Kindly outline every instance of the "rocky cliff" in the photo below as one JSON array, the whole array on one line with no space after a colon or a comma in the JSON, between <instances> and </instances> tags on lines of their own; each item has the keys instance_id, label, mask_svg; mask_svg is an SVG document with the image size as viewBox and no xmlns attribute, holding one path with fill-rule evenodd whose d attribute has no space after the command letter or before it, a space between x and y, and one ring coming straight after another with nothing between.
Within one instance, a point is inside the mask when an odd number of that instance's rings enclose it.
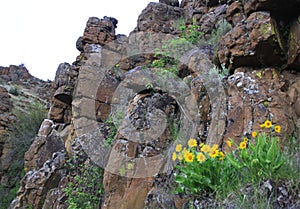
<instances>
[{"instance_id":1,"label":"rocky cliff","mask_svg":"<svg viewBox=\"0 0 300 209\"><path fill-rule=\"evenodd\" d=\"M225 140L231 139L238 144L243 137L250 135L267 119L281 126L281 137L284 143L288 143L291 136L300 139L299 125L300 121L300 79L299 74L300 58L300 14L298 10L300 1L291 0L284 3L276 0L221 1L213 0L183 0L180 5L177 0L162 0L158 3L149 3L139 16L136 28L127 36L114 34L118 21L111 17L98 18L93 16L88 20L83 35L78 39L76 46L80 53L73 64L63 63L59 65L53 86L54 91L47 119L42 123L38 134L25 155L25 175L21 182L17 197L9 208L67 208L71 203L84 208L182 208L187 199L171 193L173 164L170 158L175 142L186 142L190 137L209 144L218 144L226 152ZM286 199L284 207L299 204L299 200ZM94 177L101 185L93 182ZM181 37L188 41L182 43Z\"/></svg>"}]
</instances>

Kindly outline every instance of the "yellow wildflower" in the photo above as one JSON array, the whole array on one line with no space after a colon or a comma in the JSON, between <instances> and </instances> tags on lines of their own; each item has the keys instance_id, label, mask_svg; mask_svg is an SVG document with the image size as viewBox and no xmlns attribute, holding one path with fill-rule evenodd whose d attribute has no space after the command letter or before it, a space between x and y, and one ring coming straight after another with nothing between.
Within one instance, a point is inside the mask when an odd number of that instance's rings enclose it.
<instances>
[{"instance_id":1,"label":"yellow wildflower","mask_svg":"<svg viewBox=\"0 0 300 209\"><path fill-rule=\"evenodd\" d=\"M265 127L268 128L272 127L272 122L268 120L266 120L265 123Z\"/></svg>"},{"instance_id":2,"label":"yellow wildflower","mask_svg":"<svg viewBox=\"0 0 300 209\"><path fill-rule=\"evenodd\" d=\"M220 150L216 149L214 150L213 150L209 153L210 157L214 158L218 156L219 152L219 151Z\"/></svg>"},{"instance_id":3,"label":"yellow wildflower","mask_svg":"<svg viewBox=\"0 0 300 209\"><path fill-rule=\"evenodd\" d=\"M260 125L261 128L268 128L272 127L272 122L270 120L266 120L263 124Z\"/></svg>"},{"instance_id":4,"label":"yellow wildflower","mask_svg":"<svg viewBox=\"0 0 300 209\"><path fill-rule=\"evenodd\" d=\"M180 152L177 156L178 160L181 161L183 160L183 154L181 153Z\"/></svg>"},{"instance_id":5,"label":"yellow wildflower","mask_svg":"<svg viewBox=\"0 0 300 209\"><path fill-rule=\"evenodd\" d=\"M196 147L197 145L197 140L192 138L193 139L189 139L188 144L188 146L192 148L192 147Z\"/></svg>"},{"instance_id":6,"label":"yellow wildflower","mask_svg":"<svg viewBox=\"0 0 300 209\"><path fill-rule=\"evenodd\" d=\"M241 149L245 149L247 145L248 144L244 141L242 141L239 145L240 150Z\"/></svg>"},{"instance_id":7,"label":"yellow wildflower","mask_svg":"<svg viewBox=\"0 0 300 209\"><path fill-rule=\"evenodd\" d=\"M220 151L218 154L219 158L219 160L224 160L225 159L225 155L224 152Z\"/></svg>"},{"instance_id":8,"label":"yellow wildflower","mask_svg":"<svg viewBox=\"0 0 300 209\"><path fill-rule=\"evenodd\" d=\"M255 130L253 133L252 131L252 137L255 138L256 138L258 134Z\"/></svg>"},{"instance_id":9,"label":"yellow wildflower","mask_svg":"<svg viewBox=\"0 0 300 209\"><path fill-rule=\"evenodd\" d=\"M175 148L176 153L177 152L180 152L182 149L182 144L177 144Z\"/></svg>"},{"instance_id":10,"label":"yellow wildflower","mask_svg":"<svg viewBox=\"0 0 300 209\"><path fill-rule=\"evenodd\" d=\"M274 128L274 129L276 133L280 133L281 129L282 128L278 125L277 124Z\"/></svg>"},{"instance_id":11,"label":"yellow wildflower","mask_svg":"<svg viewBox=\"0 0 300 209\"><path fill-rule=\"evenodd\" d=\"M176 152L173 152L172 155L172 159L174 162L177 158L177 156Z\"/></svg>"},{"instance_id":12,"label":"yellow wildflower","mask_svg":"<svg viewBox=\"0 0 300 209\"><path fill-rule=\"evenodd\" d=\"M232 141L228 140L227 142L226 140L226 143L228 147L232 147Z\"/></svg>"},{"instance_id":13,"label":"yellow wildflower","mask_svg":"<svg viewBox=\"0 0 300 209\"><path fill-rule=\"evenodd\" d=\"M247 143L248 141L248 137L247 139L246 137L242 140Z\"/></svg>"},{"instance_id":14,"label":"yellow wildflower","mask_svg":"<svg viewBox=\"0 0 300 209\"><path fill-rule=\"evenodd\" d=\"M197 161L201 163L205 161L206 159L205 155L202 153L198 153L197 156Z\"/></svg>"},{"instance_id":15,"label":"yellow wildflower","mask_svg":"<svg viewBox=\"0 0 300 209\"><path fill-rule=\"evenodd\" d=\"M194 158L194 157L193 153L189 152L187 152L184 156L185 161L188 162L193 162Z\"/></svg>"},{"instance_id":16,"label":"yellow wildflower","mask_svg":"<svg viewBox=\"0 0 300 209\"><path fill-rule=\"evenodd\" d=\"M213 152L213 150L217 150L219 147L219 145L218 144L214 144L211 149Z\"/></svg>"},{"instance_id":17,"label":"yellow wildflower","mask_svg":"<svg viewBox=\"0 0 300 209\"><path fill-rule=\"evenodd\" d=\"M210 146L206 144L202 146L201 149L202 152L206 153L210 152Z\"/></svg>"},{"instance_id":18,"label":"yellow wildflower","mask_svg":"<svg viewBox=\"0 0 300 209\"><path fill-rule=\"evenodd\" d=\"M189 152L186 148L185 146L182 151L183 155L184 155Z\"/></svg>"}]
</instances>

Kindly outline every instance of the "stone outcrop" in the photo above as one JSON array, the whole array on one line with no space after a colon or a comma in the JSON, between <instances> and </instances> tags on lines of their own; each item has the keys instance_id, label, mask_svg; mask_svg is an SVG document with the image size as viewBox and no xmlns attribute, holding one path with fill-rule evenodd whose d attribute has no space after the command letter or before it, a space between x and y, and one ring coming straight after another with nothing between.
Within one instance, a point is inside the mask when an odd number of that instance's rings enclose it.
<instances>
[{"instance_id":1,"label":"stone outcrop","mask_svg":"<svg viewBox=\"0 0 300 209\"><path fill-rule=\"evenodd\" d=\"M103 45L111 41L116 39L115 30L117 26L118 21L114 18L105 16L102 20L96 17L90 17L88 21L82 38L80 39L83 45L88 44L94 43L95 44L99 44ZM83 47L79 47L80 50Z\"/></svg>"},{"instance_id":2,"label":"stone outcrop","mask_svg":"<svg viewBox=\"0 0 300 209\"><path fill-rule=\"evenodd\" d=\"M18 82L26 80L33 79L33 76L29 74L29 73L25 66L21 65L20 66L12 65L8 66L10 67L0 67L0 78L5 81L11 81Z\"/></svg>"},{"instance_id":3,"label":"stone outcrop","mask_svg":"<svg viewBox=\"0 0 300 209\"><path fill-rule=\"evenodd\" d=\"M245 23L239 23L228 33L224 36L219 49L218 54L220 62L225 64L228 67L235 68L243 66L251 66L255 67L266 66L280 66L284 64L286 60L283 52L276 38L275 29L274 31L272 20L268 12L253 12L245 21Z\"/></svg>"},{"instance_id":4,"label":"stone outcrop","mask_svg":"<svg viewBox=\"0 0 300 209\"><path fill-rule=\"evenodd\" d=\"M178 7L172 6L168 2L167 5L164 1L164 3L149 3L147 7L143 10L142 14L138 17L136 31L153 32L169 33L170 34L178 32L176 28L176 21L181 18L183 17L183 11L182 9Z\"/></svg>"},{"instance_id":5,"label":"stone outcrop","mask_svg":"<svg viewBox=\"0 0 300 209\"><path fill-rule=\"evenodd\" d=\"M190 137L209 144L217 143L225 151L229 151L224 142L230 138L237 143L244 137L260 129L260 124L269 119L282 129L281 137L283 143L288 143L288 136L299 134L300 116L299 37L299 15L294 8L287 6L280 8L278 0L257 1L183 0L180 6L177 0L160 0L159 3L149 3L137 20L137 26L128 37L114 34L118 21L111 17L97 18L92 16L88 21L83 35L78 39L76 46L80 53L73 64L63 63L59 65L52 87L54 92L48 117L42 124L38 134L25 156L25 167L28 171L22 181L18 195L10 208L21 208L29 205L35 208L67 208L66 201L67 197L64 191L80 172L70 168L72 163L78 168L79 164L90 165L91 161L104 169L103 184L104 194L99 195L99 208L111 209L118 208L180 208L187 207L188 198L172 194L170 186L173 182L173 163L170 158L175 141L185 143ZM220 35L217 43L191 47L174 58L178 61L179 76L162 73L160 68L151 66L152 60L157 60L156 49L163 46L165 42L179 36L182 32L176 27L181 20L186 27L196 24L207 39L216 34L211 32L218 27L223 27L224 19L233 26L230 31ZM230 69L230 75L222 75L221 63ZM286 11L291 8L291 14L279 18L280 12ZM289 2L296 8L300 1Z\"/></svg>"},{"instance_id":6,"label":"stone outcrop","mask_svg":"<svg viewBox=\"0 0 300 209\"><path fill-rule=\"evenodd\" d=\"M46 198L46 194L53 191L52 189L57 187L59 185L60 179L64 176L66 172L64 168L65 161L65 157L64 153L60 152L54 152L50 159L44 162L40 169L36 170L32 170L26 173L26 174L23 178L20 183L20 187L18 192L18 196L11 204L10 208L23 208L29 205L35 209L39 209L43 207Z\"/></svg>"},{"instance_id":7,"label":"stone outcrop","mask_svg":"<svg viewBox=\"0 0 300 209\"><path fill-rule=\"evenodd\" d=\"M0 87L0 169L1 167L0 176L0 184L4 186L9 186L9 181L10 177L6 173L9 168L11 164L12 158L13 157L11 152L12 152L11 146L9 144L9 140L8 136L10 135L13 130L13 124L16 120L16 118L12 111L13 106L11 98L7 91L5 87Z\"/></svg>"},{"instance_id":8,"label":"stone outcrop","mask_svg":"<svg viewBox=\"0 0 300 209\"><path fill-rule=\"evenodd\" d=\"M0 96L1 100L0 105L0 135L4 135L6 131L12 131L12 126L11 128L12 122L16 119L14 115L13 115L11 111L13 107L13 104L10 96L8 93L7 89L3 87L0 87Z\"/></svg>"}]
</instances>

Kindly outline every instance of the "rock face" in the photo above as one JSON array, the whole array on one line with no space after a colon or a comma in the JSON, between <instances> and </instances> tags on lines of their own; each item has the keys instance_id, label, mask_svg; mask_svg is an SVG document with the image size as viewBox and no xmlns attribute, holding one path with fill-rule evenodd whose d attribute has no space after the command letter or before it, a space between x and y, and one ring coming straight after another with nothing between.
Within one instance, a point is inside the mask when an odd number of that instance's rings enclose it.
<instances>
[{"instance_id":1,"label":"rock face","mask_svg":"<svg viewBox=\"0 0 300 209\"><path fill-rule=\"evenodd\" d=\"M15 116L11 113L13 106L10 95L8 93L7 89L3 87L0 87L0 96L1 100L0 105L0 135L4 135L6 131L11 131L12 129L11 125L14 120L15 120Z\"/></svg>"},{"instance_id":2,"label":"rock face","mask_svg":"<svg viewBox=\"0 0 300 209\"><path fill-rule=\"evenodd\" d=\"M9 145L8 140L8 136L13 130L13 123L16 119L15 115L12 112L13 105L12 102L11 98L7 91L5 87L0 87L0 165L1 169L0 174L0 179L1 185L8 186L9 176L7 176L6 172L9 168L11 164L12 155L11 154L11 148Z\"/></svg>"},{"instance_id":3,"label":"rock face","mask_svg":"<svg viewBox=\"0 0 300 209\"><path fill-rule=\"evenodd\" d=\"M162 3L151 3L145 8L140 16L139 15L136 31L155 32L169 33L173 33L176 32L176 22L178 19L183 17L183 11L181 8L173 6L173 3L165 1L162 1Z\"/></svg>"},{"instance_id":4,"label":"rock face","mask_svg":"<svg viewBox=\"0 0 300 209\"><path fill-rule=\"evenodd\" d=\"M19 66L11 65L8 67L0 67L0 77L2 80L9 81L14 81L14 82L22 80L27 80L31 78L33 78L33 76L29 74L29 73L25 66L21 65Z\"/></svg>"},{"instance_id":5,"label":"rock face","mask_svg":"<svg viewBox=\"0 0 300 209\"><path fill-rule=\"evenodd\" d=\"M103 167L103 177L99 178L103 185L103 194L96 193L97 207L106 209L123 208L182 208L187 207L188 198L171 194L173 179L173 163L170 158L175 142L185 143L190 137L209 144L219 144L225 152L229 149L223 143L230 138L237 143L244 137L259 129L261 124L267 119L282 127L280 135L283 143L288 143L288 136L295 134L300 135L299 129L300 119L299 34L299 13L293 8L299 8L299 1L289 1L293 6L281 6L280 1L274 0L261 1L255 0L245 1L183 0L180 6L177 0L162 0L157 3L149 3L137 20L137 26L128 37L114 34L118 21L111 17L98 18L90 17L83 34L77 41L76 46L80 53L73 64L63 63L59 65L55 79L52 85L54 91L47 119L43 121L37 136L25 156L25 166L27 173L21 182L21 186L11 208L23 208L28 205L34 208L67 208L69 203L66 189L80 177L84 178L80 166ZM178 27L178 23L188 29L195 28L203 34L204 40L216 40L208 43L190 46L185 42L183 47L179 49L164 45L169 41L178 38L182 32ZM173 62L174 66L179 69L179 76L164 71L157 64L160 58ZM156 54L159 48L170 50L166 56ZM230 74L222 76L222 65L229 69ZM227 21L233 28L229 31L218 29L226 26ZM227 31L226 35L216 31Z\"/></svg>"}]
</instances>

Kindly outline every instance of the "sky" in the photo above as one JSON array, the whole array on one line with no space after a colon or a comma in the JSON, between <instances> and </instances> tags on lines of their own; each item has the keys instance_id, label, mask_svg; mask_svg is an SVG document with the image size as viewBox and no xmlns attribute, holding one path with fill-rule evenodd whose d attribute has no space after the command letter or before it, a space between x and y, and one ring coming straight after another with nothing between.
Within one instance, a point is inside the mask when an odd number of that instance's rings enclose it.
<instances>
[{"instance_id":1,"label":"sky","mask_svg":"<svg viewBox=\"0 0 300 209\"><path fill-rule=\"evenodd\" d=\"M54 80L56 71L59 64L65 62L72 64L80 53L76 48L76 41L83 34L88 18L93 16L101 18L108 16L116 18L118 22L116 33L128 35L136 26L138 17L144 8L151 2L158 2L158 0L67 0L53 0L49 1L41 0L11 0L7 1L1 0L0 5L0 66L6 67L12 64L17 65L24 64L32 75L43 80Z\"/></svg>"}]
</instances>

